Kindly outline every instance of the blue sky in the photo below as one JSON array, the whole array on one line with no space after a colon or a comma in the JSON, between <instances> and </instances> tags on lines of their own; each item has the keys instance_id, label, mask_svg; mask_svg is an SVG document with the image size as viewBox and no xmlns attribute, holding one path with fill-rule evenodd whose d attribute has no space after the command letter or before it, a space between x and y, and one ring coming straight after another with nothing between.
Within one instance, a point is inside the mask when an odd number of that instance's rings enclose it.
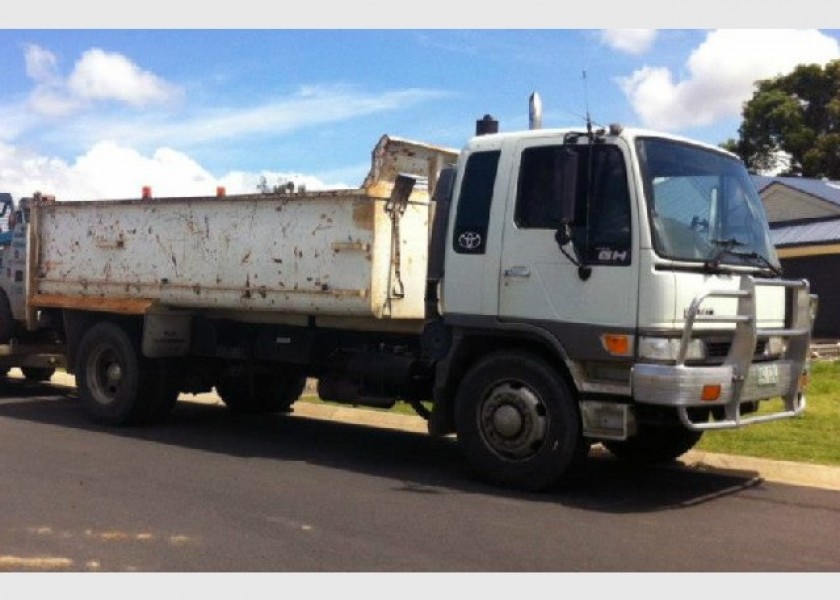
<instances>
[{"instance_id":1,"label":"blue sky","mask_svg":"<svg viewBox=\"0 0 840 600\"><path fill-rule=\"evenodd\" d=\"M596 123L618 122L678 133L716 144L737 135L741 104L750 97L754 80L788 71L800 62L825 62L840 57L840 30L722 29L392 29L121 29L108 22L100 29L36 28L0 29L0 66L4 90L0 97L0 189L19 197L37 190L67 199L135 196L143 185L151 185L156 195L212 194L218 184L232 193L254 191L261 175L270 183L287 178L305 182L309 188L359 186L369 166L371 149L383 133L459 149L473 132L476 120L488 112L498 119L503 132L527 127L529 93L539 91L544 105L544 127L582 125L587 106Z\"/></svg>"}]
</instances>

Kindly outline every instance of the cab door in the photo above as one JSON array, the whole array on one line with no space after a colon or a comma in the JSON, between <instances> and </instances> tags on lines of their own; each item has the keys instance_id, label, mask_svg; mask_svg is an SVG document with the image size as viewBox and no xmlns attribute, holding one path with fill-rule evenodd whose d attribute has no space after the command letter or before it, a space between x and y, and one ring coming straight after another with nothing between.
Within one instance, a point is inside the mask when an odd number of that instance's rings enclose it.
<instances>
[{"instance_id":1,"label":"cab door","mask_svg":"<svg viewBox=\"0 0 840 600\"><path fill-rule=\"evenodd\" d=\"M499 290L499 315L502 320L531 323L549 330L563 343L571 357L579 351L585 355L599 355L601 332L634 332L636 325L638 290L638 226L625 150L614 143L558 145L556 138L520 142L513 161L507 213L504 223ZM559 171L558 153L571 150L578 155L574 224L570 228L572 241L562 247L557 243L557 230L561 227L559 194L564 186Z\"/></svg>"}]
</instances>

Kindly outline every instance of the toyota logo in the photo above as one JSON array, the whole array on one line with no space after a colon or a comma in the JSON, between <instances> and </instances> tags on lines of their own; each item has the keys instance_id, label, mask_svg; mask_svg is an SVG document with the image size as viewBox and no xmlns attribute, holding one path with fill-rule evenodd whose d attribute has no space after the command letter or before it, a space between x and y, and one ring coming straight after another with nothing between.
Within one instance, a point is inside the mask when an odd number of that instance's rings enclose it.
<instances>
[{"instance_id":1,"label":"toyota logo","mask_svg":"<svg viewBox=\"0 0 840 600\"><path fill-rule=\"evenodd\" d=\"M469 250L474 250L480 247L482 240L481 235L475 232L468 231L461 234L458 238L458 243L460 247Z\"/></svg>"}]
</instances>

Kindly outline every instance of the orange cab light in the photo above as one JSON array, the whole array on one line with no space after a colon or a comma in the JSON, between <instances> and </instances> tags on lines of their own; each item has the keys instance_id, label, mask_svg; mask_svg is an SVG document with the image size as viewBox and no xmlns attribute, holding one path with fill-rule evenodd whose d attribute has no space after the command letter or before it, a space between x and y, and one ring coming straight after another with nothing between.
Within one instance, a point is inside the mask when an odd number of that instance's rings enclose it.
<instances>
[{"instance_id":1,"label":"orange cab light","mask_svg":"<svg viewBox=\"0 0 840 600\"><path fill-rule=\"evenodd\" d=\"M715 401L719 399L721 394L721 385L717 384L709 384L703 386L701 394L701 400L707 402Z\"/></svg>"},{"instance_id":2,"label":"orange cab light","mask_svg":"<svg viewBox=\"0 0 840 600\"><path fill-rule=\"evenodd\" d=\"M606 334L602 336L602 341L605 348L610 354L618 356L629 356L631 352L630 347L630 339L627 335L613 334Z\"/></svg>"}]
</instances>

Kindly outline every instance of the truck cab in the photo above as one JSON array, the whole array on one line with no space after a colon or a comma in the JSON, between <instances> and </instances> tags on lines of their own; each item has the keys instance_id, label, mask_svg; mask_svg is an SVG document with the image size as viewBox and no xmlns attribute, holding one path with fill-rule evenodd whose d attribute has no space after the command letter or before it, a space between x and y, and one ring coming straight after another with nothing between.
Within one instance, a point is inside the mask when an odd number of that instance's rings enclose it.
<instances>
[{"instance_id":1,"label":"truck cab","mask_svg":"<svg viewBox=\"0 0 840 600\"><path fill-rule=\"evenodd\" d=\"M38 313L34 322L27 324L27 282L29 250L27 238L30 213L29 205L33 198L22 198L16 203L10 193L0 193L0 374L5 375L14 367L19 367L25 379L32 381L49 381L56 369L64 365L63 343L58 331L46 313ZM50 202L50 198L37 193L34 198L38 201Z\"/></svg>"},{"instance_id":2,"label":"truck cab","mask_svg":"<svg viewBox=\"0 0 840 600\"><path fill-rule=\"evenodd\" d=\"M721 149L675 136L613 125L604 129L545 129L475 136L461 152L451 193L444 276L440 282L440 314L453 331L453 343L445 368L461 375L456 391L438 386L439 396L455 395L453 412L433 414L432 427L457 429L472 465L491 479L516 480L515 468L528 464L552 478L550 464L572 466L592 442L601 442L618 457L647 461L670 460L690 449L706 430L732 428L799 415L804 411L810 334L815 303L806 281L785 281L772 244L762 204L741 160ZM768 410L758 408L772 399L781 401ZM562 423L568 419L580 423L580 430Z\"/></svg>"}]
</instances>

